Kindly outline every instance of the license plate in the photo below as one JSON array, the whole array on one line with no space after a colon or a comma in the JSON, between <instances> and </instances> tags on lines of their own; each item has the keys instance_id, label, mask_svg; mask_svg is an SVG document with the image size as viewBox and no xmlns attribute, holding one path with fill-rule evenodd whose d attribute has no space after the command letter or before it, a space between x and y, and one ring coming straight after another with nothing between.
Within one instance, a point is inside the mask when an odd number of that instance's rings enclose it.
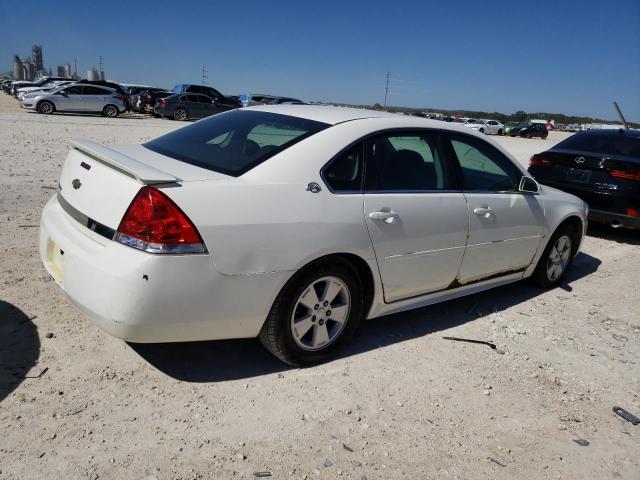
<instances>
[{"instance_id":1,"label":"license plate","mask_svg":"<svg viewBox=\"0 0 640 480\"><path fill-rule=\"evenodd\" d=\"M572 181L579 182L589 182L592 171L590 170L574 168L569 168L565 174L565 179Z\"/></svg>"}]
</instances>

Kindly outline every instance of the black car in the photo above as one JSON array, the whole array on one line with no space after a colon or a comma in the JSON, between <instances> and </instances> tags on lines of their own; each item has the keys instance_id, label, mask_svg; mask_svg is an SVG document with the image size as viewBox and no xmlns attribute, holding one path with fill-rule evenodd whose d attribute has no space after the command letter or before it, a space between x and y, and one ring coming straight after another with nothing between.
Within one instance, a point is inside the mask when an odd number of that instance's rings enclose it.
<instances>
[{"instance_id":1,"label":"black car","mask_svg":"<svg viewBox=\"0 0 640 480\"><path fill-rule=\"evenodd\" d=\"M173 94L172 92L159 88L151 87L153 88L137 88L132 90L129 98L131 110L142 113L152 112L157 100L160 98L165 98Z\"/></svg>"},{"instance_id":2,"label":"black car","mask_svg":"<svg viewBox=\"0 0 640 480\"><path fill-rule=\"evenodd\" d=\"M231 106L234 108L239 108L243 106L238 96L225 96L213 87L201 85L189 84L176 84L172 90L173 93L199 93L207 96L219 103Z\"/></svg>"},{"instance_id":3,"label":"black car","mask_svg":"<svg viewBox=\"0 0 640 480\"><path fill-rule=\"evenodd\" d=\"M509 133L510 136L518 136L526 138L530 138L537 137L544 139L546 139L548 135L548 132L545 124L541 123L523 123L512 128Z\"/></svg>"},{"instance_id":4,"label":"black car","mask_svg":"<svg viewBox=\"0 0 640 480\"><path fill-rule=\"evenodd\" d=\"M154 113L160 116L176 120L199 119L236 108L236 106L223 103L224 97L218 100L216 100L206 95L202 94L187 93L183 94L178 93L159 99L154 108Z\"/></svg>"},{"instance_id":5,"label":"black car","mask_svg":"<svg viewBox=\"0 0 640 480\"><path fill-rule=\"evenodd\" d=\"M596 222L610 224L615 227L640 228L640 130L594 130L577 133L544 152L531 157L529 171L536 180L543 184L563 190L582 198L589 206L589 220Z\"/></svg>"}]
</instances>

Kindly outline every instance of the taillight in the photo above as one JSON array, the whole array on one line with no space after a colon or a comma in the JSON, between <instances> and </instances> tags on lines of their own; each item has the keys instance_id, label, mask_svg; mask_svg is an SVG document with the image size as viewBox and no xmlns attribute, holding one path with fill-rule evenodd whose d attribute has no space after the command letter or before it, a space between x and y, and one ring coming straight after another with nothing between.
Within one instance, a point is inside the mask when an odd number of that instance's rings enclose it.
<instances>
[{"instance_id":1,"label":"taillight","mask_svg":"<svg viewBox=\"0 0 640 480\"><path fill-rule=\"evenodd\" d=\"M120 95L115 95L114 98L120 101L124 101L125 97L123 95L119 94Z\"/></svg>"},{"instance_id":2,"label":"taillight","mask_svg":"<svg viewBox=\"0 0 640 480\"><path fill-rule=\"evenodd\" d=\"M200 235L194 225L172 200L159 190L146 186L138 192L128 208L118 228L115 240L132 247L152 253L184 254L189 253L207 253L206 248Z\"/></svg>"},{"instance_id":3,"label":"taillight","mask_svg":"<svg viewBox=\"0 0 640 480\"><path fill-rule=\"evenodd\" d=\"M534 154L530 159L530 166L544 166L544 167L553 165L553 161L546 159L541 158L539 155Z\"/></svg>"},{"instance_id":4,"label":"taillight","mask_svg":"<svg viewBox=\"0 0 640 480\"><path fill-rule=\"evenodd\" d=\"M165 105L167 104L167 100L163 98L162 98L158 100L158 103L161 105Z\"/></svg>"},{"instance_id":5,"label":"taillight","mask_svg":"<svg viewBox=\"0 0 640 480\"><path fill-rule=\"evenodd\" d=\"M628 216L634 217L636 218L640 218L640 211L632 208L627 208L626 211Z\"/></svg>"},{"instance_id":6,"label":"taillight","mask_svg":"<svg viewBox=\"0 0 640 480\"><path fill-rule=\"evenodd\" d=\"M609 173L612 177L630 180L640 181L640 170L632 171L621 170L613 169L608 169Z\"/></svg>"}]
</instances>

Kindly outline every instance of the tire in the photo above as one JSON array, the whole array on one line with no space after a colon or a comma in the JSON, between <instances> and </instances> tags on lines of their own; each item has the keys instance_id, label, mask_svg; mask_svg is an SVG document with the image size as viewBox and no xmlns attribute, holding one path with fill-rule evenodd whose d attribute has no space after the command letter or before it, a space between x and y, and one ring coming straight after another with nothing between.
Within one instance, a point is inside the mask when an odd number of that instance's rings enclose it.
<instances>
[{"instance_id":1,"label":"tire","mask_svg":"<svg viewBox=\"0 0 640 480\"><path fill-rule=\"evenodd\" d=\"M37 106L37 111L42 114L51 114L55 111L55 107L52 102L46 100L42 100Z\"/></svg>"},{"instance_id":2,"label":"tire","mask_svg":"<svg viewBox=\"0 0 640 480\"><path fill-rule=\"evenodd\" d=\"M173 119L179 121L184 121L188 118L186 110L183 108L177 108L176 110L175 108L173 115Z\"/></svg>"},{"instance_id":3,"label":"tire","mask_svg":"<svg viewBox=\"0 0 640 480\"><path fill-rule=\"evenodd\" d=\"M503 134L503 130L501 129L499 129L497 133L497 135L502 136Z\"/></svg>"},{"instance_id":4,"label":"tire","mask_svg":"<svg viewBox=\"0 0 640 480\"><path fill-rule=\"evenodd\" d=\"M357 328L363 313L363 289L361 280L353 266L344 259L336 258L329 260L321 260L313 263L296 273L285 285L276 299L259 334L260 340L266 349L282 361L293 366L307 366L323 362L336 353L353 334ZM345 322L333 320L339 308ZM323 297L328 290L329 297Z\"/></svg>"},{"instance_id":5,"label":"tire","mask_svg":"<svg viewBox=\"0 0 640 480\"><path fill-rule=\"evenodd\" d=\"M538 286L547 289L554 288L560 284L570 266L571 266L579 238L577 233L570 225L561 225L554 233L551 237L531 277L531 281ZM561 239L568 239L569 245L561 243ZM561 251L558 251L559 244L562 244ZM553 273L550 272L553 267Z\"/></svg>"},{"instance_id":6,"label":"tire","mask_svg":"<svg viewBox=\"0 0 640 480\"><path fill-rule=\"evenodd\" d=\"M119 113L118 109L115 105L111 105L111 104L104 107L102 112L103 116L111 118L117 117Z\"/></svg>"},{"instance_id":7,"label":"tire","mask_svg":"<svg viewBox=\"0 0 640 480\"><path fill-rule=\"evenodd\" d=\"M484 133L484 129L482 128L480 128L479 131L480 133Z\"/></svg>"},{"instance_id":8,"label":"tire","mask_svg":"<svg viewBox=\"0 0 640 480\"><path fill-rule=\"evenodd\" d=\"M542 140L546 140L548 136L548 134L543 135L542 138L541 136Z\"/></svg>"}]
</instances>

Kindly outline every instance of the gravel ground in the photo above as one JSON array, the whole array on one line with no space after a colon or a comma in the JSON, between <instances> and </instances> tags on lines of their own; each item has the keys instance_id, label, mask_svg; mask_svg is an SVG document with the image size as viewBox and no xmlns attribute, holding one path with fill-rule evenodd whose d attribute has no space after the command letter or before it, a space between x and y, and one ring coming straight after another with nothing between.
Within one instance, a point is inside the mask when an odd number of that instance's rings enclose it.
<instances>
[{"instance_id":1,"label":"gravel ground","mask_svg":"<svg viewBox=\"0 0 640 480\"><path fill-rule=\"evenodd\" d=\"M36 254L40 210L53 192L71 138L84 138L106 143L138 143L177 127L176 123L133 116L126 118L60 115L47 116L21 111L12 98L0 93L0 273L0 479L203 479L254 478L254 472L269 471L275 478L316 479L587 479L640 478L640 429L613 414L612 407L620 405L640 417L638 285L640 281L640 235L593 227L564 285L553 291L540 291L524 282L443 304L366 322L340 359L309 369L290 369L267 354L256 340L132 346L106 335L75 310L47 277ZM522 161L563 138L554 132L547 141L497 138ZM444 340L446 335L494 341L504 355L484 346ZM587 439L587 447L574 442Z\"/></svg>"}]
</instances>

